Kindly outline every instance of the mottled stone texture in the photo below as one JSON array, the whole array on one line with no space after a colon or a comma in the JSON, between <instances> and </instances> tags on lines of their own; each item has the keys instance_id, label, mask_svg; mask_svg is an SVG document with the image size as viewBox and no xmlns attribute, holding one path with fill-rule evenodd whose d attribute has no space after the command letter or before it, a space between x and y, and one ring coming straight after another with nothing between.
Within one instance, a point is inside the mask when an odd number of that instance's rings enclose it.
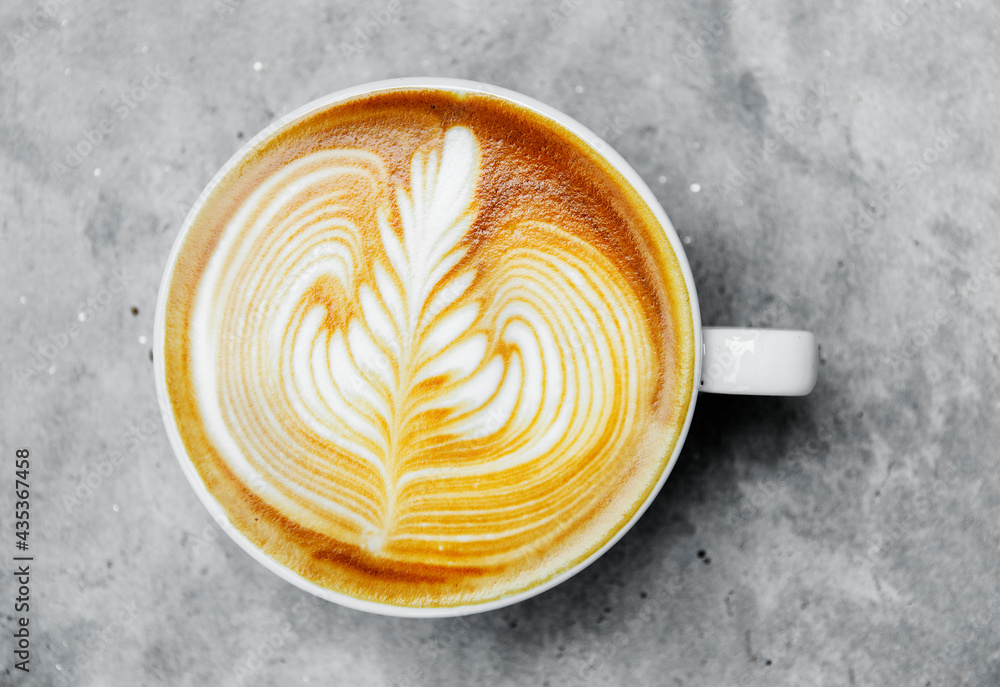
<instances>
[{"instance_id":1,"label":"mottled stone texture","mask_svg":"<svg viewBox=\"0 0 1000 687\"><path fill-rule=\"evenodd\" d=\"M1000 685L1000 475L997 462L1000 251L997 223L998 6L990 0L646 2L553 1L260 3L226 0L133 4L51 1L4 4L0 11L0 360L0 515L3 569L13 553L13 453L18 446L32 451L31 674L12 669L13 584L5 569L0 591L0 683L7 685L705 685ZM822 364L817 390L805 399L702 397L678 467L645 517L608 555L566 584L513 608L460 620L412 621L371 616L314 600L258 565L218 531L181 474L158 416L150 355L155 299L167 255L190 202L239 145L273 119L322 94L364 81L418 73L485 80L526 93L572 115L610 141L652 187L688 245L705 323L811 328L821 342Z\"/></svg>"}]
</instances>

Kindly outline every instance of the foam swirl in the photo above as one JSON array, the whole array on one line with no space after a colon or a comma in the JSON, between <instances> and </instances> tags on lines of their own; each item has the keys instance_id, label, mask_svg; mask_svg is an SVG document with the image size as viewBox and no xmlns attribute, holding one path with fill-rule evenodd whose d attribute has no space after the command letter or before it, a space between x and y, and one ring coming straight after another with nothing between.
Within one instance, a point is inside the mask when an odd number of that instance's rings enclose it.
<instances>
[{"instance_id":1,"label":"foam swirl","mask_svg":"<svg viewBox=\"0 0 1000 687\"><path fill-rule=\"evenodd\" d=\"M629 472L625 461L653 443L661 452L666 430L651 417L663 371L644 306L618 262L582 238L572 220L518 219L483 236L470 231L481 209L476 190L481 168L481 148L469 127L452 126L434 143L420 146L410 160L408 184L394 180L384 160L372 151L344 148L307 153L263 180L229 219L199 282L191 324L192 377L205 430L225 463L252 494L301 527L383 560L432 566L518 567L519 561L566 536L609 503L609 475ZM610 516L608 528L634 503L627 502Z\"/></svg>"}]
</instances>

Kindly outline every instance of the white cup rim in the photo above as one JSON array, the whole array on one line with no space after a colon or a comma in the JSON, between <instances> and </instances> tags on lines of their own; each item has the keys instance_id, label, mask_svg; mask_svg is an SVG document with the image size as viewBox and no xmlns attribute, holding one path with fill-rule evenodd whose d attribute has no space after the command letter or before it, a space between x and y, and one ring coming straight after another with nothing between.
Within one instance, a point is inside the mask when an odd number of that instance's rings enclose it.
<instances>
[{"instance_id":1,"label":"white cup rim","mask_svg":"<svg viewBox=\"0 0 1000 687\"><path fill-rule=\"evenodd\" d=\"M499 609L527 600L559 585L588 567L619 541L635 524L657 496L676 464L689 430L697 399L703 354L700 310L694 280L681 240L655 195L639 175L615 150L592 131L564 113L521 93L477 81L438 77L405 77L360 84L320 97L280 118L250 139L227 161L206 186L190 210L172 247L161 282L155 315L154 336L154 366L156 389L162 416L172 448L190 485L220 528L255 560L286 581L316 596L349 608L381 615L406 618L456 617ZM546 117L576 135L612 165L636 191L654 214L677 258L688 292L695 348L695 361L687 413L670 457L650 493L628 522L597 550L568 570L540 584L512 595L477 604L443 607L403 607L363 600L327 589L307 580L275 561L254 545L230 523L223 510L208 490L187 454L176 425L167 394L164 354L166 301L168 289L180 249L203 202L225 175L261 142L283 128L316 111L336 103L377 92L427 89L463 93L482 93L496 96Z\"/></svg>"}]
</instances>

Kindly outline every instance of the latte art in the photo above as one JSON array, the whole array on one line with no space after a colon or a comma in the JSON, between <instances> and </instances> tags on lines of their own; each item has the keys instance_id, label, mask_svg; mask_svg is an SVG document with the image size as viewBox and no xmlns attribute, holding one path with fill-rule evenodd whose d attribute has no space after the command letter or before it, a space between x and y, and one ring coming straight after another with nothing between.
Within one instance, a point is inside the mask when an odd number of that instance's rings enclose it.
<instances>
[{"instance_id":1,"label":"latte art","mask_svg":"<svg viewBox=\"0 0 1000 687\"><path fill-rule=\"evenodd\" d=\"M501 597L550 578L593 552L642 504L671 453L690 392L690 318L661 274L663 259L624 203L603 198L599 182L583 203L564 177L526 174L519 193L497 193L497 179L518 168L497 153L497 133L491 120L443 115L423 123L407 153L364 146L323 144L256 175L243 194L202 211L209 257L182 288L174 329L168 329L167 366L181 379L171 396L179 418L189 418L187 448L204 481L235 525L272 558L321 586L356 597L404 606L449 606ZM586 211L603 203L605 215L625 214L637 236L611 235Z\"/></svg>"}]
</instances>

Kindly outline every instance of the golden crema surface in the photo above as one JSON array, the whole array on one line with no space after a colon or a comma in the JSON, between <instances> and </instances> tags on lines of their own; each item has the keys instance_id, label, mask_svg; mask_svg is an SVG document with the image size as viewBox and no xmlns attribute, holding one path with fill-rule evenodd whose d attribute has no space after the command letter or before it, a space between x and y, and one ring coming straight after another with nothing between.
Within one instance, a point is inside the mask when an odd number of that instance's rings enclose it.
<instances>
[{"instance_id":1,"label":"golden crema surface","mask_svg":"<svg viewBox=\"0 0 1000 687\"><path fill-rule=\"evenodd\" d=\"M168 395L186 453L208 490L240 532L266 555L308 581L355 598L407 607L445 607L495 600L543 583L597 552L632 517L654 488L676 444L691 398L695 355L691 312L682 271L653 214L620 174L572 134L546 119L493 96L402 90L357 98L309 115L260 143L215 186L185 235L167 288L164 359Z\"/></svg>"}]
</instances>

